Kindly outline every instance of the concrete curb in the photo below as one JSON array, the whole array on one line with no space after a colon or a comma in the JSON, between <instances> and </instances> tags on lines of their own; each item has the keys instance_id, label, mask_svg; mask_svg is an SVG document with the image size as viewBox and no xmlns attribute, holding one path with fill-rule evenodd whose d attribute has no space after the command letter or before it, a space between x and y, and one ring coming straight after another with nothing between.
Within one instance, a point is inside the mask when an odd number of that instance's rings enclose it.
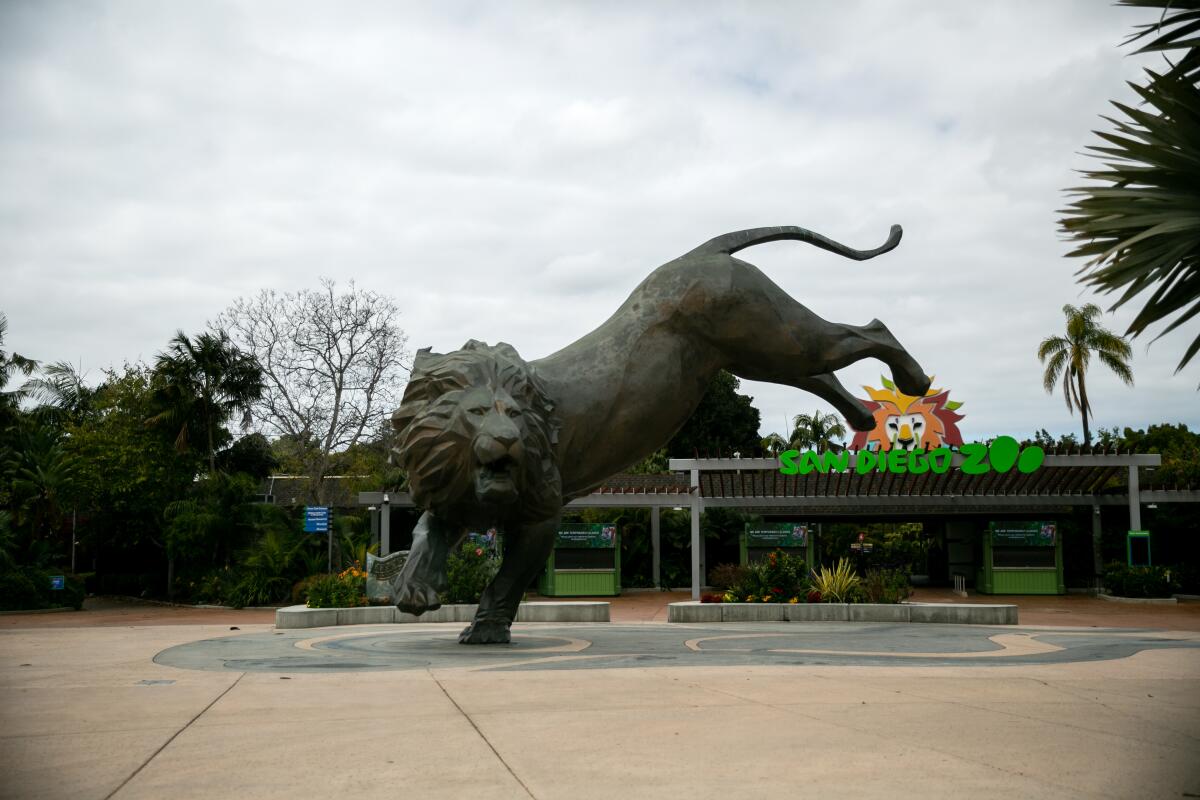
<instances>
[{"instance_id":1,"label":"concrete curb","mask_svg":"<svg viewBox=\"0 0 1200 800\"><path fill-rule=\"evenodd\" d=\"M1111 602L1137 604L1176 604L1178 601L1176 597L1158 598L1139 598L1116 596L1101 593L1097 595L1097 598Z\"/></svg>"},{"instance_id":2,"label":"concrete curb","mask_svg":"<svg viewBox=\"0 0 1200 800\"><path fill-rule=\"evenodd\" d=\"M841 604L829 603L805 604L701 603L696 600L668 604L668 622L677 623L756 622L788 621L797 622L826 621L842 622L927 623L1014 625L1018 623L1018 606L1012 605L917 603L891 604Z\"/></svg>"},{"instance_id":3,"label":"concrete curb","mask_svg":"<svg viewBox=\"0 0 1200 800\"><path fill-rule=\"evenodd\" d=\"M37 609L26 609L6 610L0 611L0 615L15 615L55 613L82 610L69 606L57 607Z\"/></svg>"},{"instance_id":4,"label":"concrete curb","mask_svg":"<svg viewBox=\"0 0 1200 800\"><path fill-rule=\"evenodd\" d=\"M473 604L446 605L418 616L402 612L392 606L369 606L353 608L314 609L299 605L276 609L276 629L294 629L363 624L434 623L469 623L474 617L477 606ZM536 602L522 603L518 609L516 622L610 622L610 603L597 601L562 601L558 602Z\"/></svg>"}]
</instances>

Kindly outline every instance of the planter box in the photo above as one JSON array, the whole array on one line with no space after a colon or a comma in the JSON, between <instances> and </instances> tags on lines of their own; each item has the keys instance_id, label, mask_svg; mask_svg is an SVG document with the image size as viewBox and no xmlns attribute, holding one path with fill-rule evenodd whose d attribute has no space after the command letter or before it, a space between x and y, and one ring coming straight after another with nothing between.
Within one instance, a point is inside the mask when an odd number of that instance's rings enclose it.
<instances>
[{"instance_id":1,"label":"planter box","mask_svg":"<svg viewBox=\"0 0 1200 800\"><path fill-rule=\"evenodd\" d=\"M275 625L276 629L295 629L364 624L433 623L469 623L474 617L477 608L475 604L446 605L418 616L402 612L392 606L371 606L335 609L313 609L300 605L277 609ZM565 601L522 603L518 609L516 622L610 622L610 603L593 601Z\"/></svg>"},{"instance_id":2,"label":"planter box","mask_svg":"<svg viewBox=\"0 0 1200 800\"><path fill-rule=\"evenodd\" d=\"M697 601L670 603L668 610L668 623L762 622L772 621L813 622L936 623L962 624L1015 625L1018 620L1016 605L953 604L845 604L827 603L803 604L701 603Z\"/></svg>"}]
</instances>

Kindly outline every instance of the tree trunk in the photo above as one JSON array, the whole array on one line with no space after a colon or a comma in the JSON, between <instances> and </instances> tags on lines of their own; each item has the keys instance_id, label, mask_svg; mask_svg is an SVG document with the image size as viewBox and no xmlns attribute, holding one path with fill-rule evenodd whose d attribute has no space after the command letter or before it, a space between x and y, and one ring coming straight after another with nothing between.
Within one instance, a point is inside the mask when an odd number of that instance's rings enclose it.
<instances>
[{"instance_id":1,"label":"tree trunk","mask_svg":"<svg viewBox=\"0 0 1200 800\"><path fill-rule=\"evenodd\" d=\"M167 581L167 597L168 601L173 601L174 597L174 585L175 563L175 558L168 556Z\"/></svg>"},{"instance_id":2,"label":"tree trunk","mask_svg":"<svg viewBox=\"0 0 1200 800\"><path fill-rule=\"evenodd\" d=\"M1084 436L1084 446L1091 446L1091 436L1088 417L1089 409L1083 371L1081 369L1077 375L1080 405Z\"/></svg>"}]
</instances>

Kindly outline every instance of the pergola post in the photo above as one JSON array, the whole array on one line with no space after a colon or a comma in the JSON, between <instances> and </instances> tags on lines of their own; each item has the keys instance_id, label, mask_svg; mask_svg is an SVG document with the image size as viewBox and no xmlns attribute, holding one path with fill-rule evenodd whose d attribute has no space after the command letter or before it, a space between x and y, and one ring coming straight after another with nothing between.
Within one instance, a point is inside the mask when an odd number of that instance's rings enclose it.
<instances>
[{"instance_id":1,"label":"pergola post","mask_svg":"<svg viewBox=\"0 0 1200 800\"><path fill-rule=\"evenodd\" d=\"M1130 520L1129 525L1129 530L1142 530L1141 524L1140 507L1140 497L1138 467L1132 464L1128 469L1129 478L1128 483L1129 513Z\"/></svg>"},{"instance_id":2,"label":"pergola post","mask_svg":"<svg viewBox=\"0 0 1200 800\"><path fill-rule=\"evenodd\" d=\"M1093 505L1091 518L1092 520L1092 539L1094 570L1094 574L1097 579L1102 575L1103 569L1102 546L1102 524L1101 509L1099 505Z\"/></svg>"},{"instance_id":3,"label":"pergola post","mask_svg":"<svg viewBox=\"0 0 1200 800\"><path fill-rule=\"evenodd\" d=\"M692 488L690 505L691 539L691 581L692 587L691 600L700 600L701 576L701 544L700 529L701 501L699 491L699 469L694 468L690 471Z\"/></svg>"},{"instance_id":4,"label":"pergola post","mask_svg":"<svg viewBox=\"0 0 1200 800\"><path fill-rule=\"evenodd\" d=\"M661 581L660 530L660 510L658 506L651 507L651 530L652 552L652 568L653 584L655 588L661 588Z\"/></svg>"}]
</instances>

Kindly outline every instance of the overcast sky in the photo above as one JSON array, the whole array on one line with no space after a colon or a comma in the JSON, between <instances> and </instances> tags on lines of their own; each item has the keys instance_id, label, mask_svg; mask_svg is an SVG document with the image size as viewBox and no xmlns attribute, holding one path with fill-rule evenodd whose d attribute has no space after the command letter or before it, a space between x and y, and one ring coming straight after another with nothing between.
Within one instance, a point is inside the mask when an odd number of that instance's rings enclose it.
<instances>
[{"instance_id":1,"label":"overcast sky","mask_svg":"<svg viewBox=\"0 0 1200 800\"><path fill-rule=\"evenodd\" d=\"M1095 129L1148 60L1128 57L1118 43L1149 14L1096 2L554 3L4 2L0 2L0 309L10 318L6 348L46 362L67 360L98 380L104 367L154 357L178 328L195 334L240 295L316 287L322 275L394 296L412 346L451 351L470 338L510 342L529 360L550 354L603 322L650 270L721 232L769 225L800 224L861 249L879 245L894 222L906 229L897 251L859 264L792 242L742 252L796 299L825 318L859 325L878 316L963 407L965 438L1080 430L1060 396L1045 395L1035 350L1042 337L1063 331L1063 303L1108 302L1080 289L1056 222ZM1200 428L1197 368L1172 375L1194 325L1150 346L1135 341L1136 389L1127 388L1097 363L1088 375L1096 427L1182 421ZM742 382L763 414L763 433L784 428L786 417L828 405L792 388ZM877 385L883 365L867 360L838 373L848 386ZM1105 315L1108 327L1123 332L1132 310Z\"/></svg>"}]
</instances>

